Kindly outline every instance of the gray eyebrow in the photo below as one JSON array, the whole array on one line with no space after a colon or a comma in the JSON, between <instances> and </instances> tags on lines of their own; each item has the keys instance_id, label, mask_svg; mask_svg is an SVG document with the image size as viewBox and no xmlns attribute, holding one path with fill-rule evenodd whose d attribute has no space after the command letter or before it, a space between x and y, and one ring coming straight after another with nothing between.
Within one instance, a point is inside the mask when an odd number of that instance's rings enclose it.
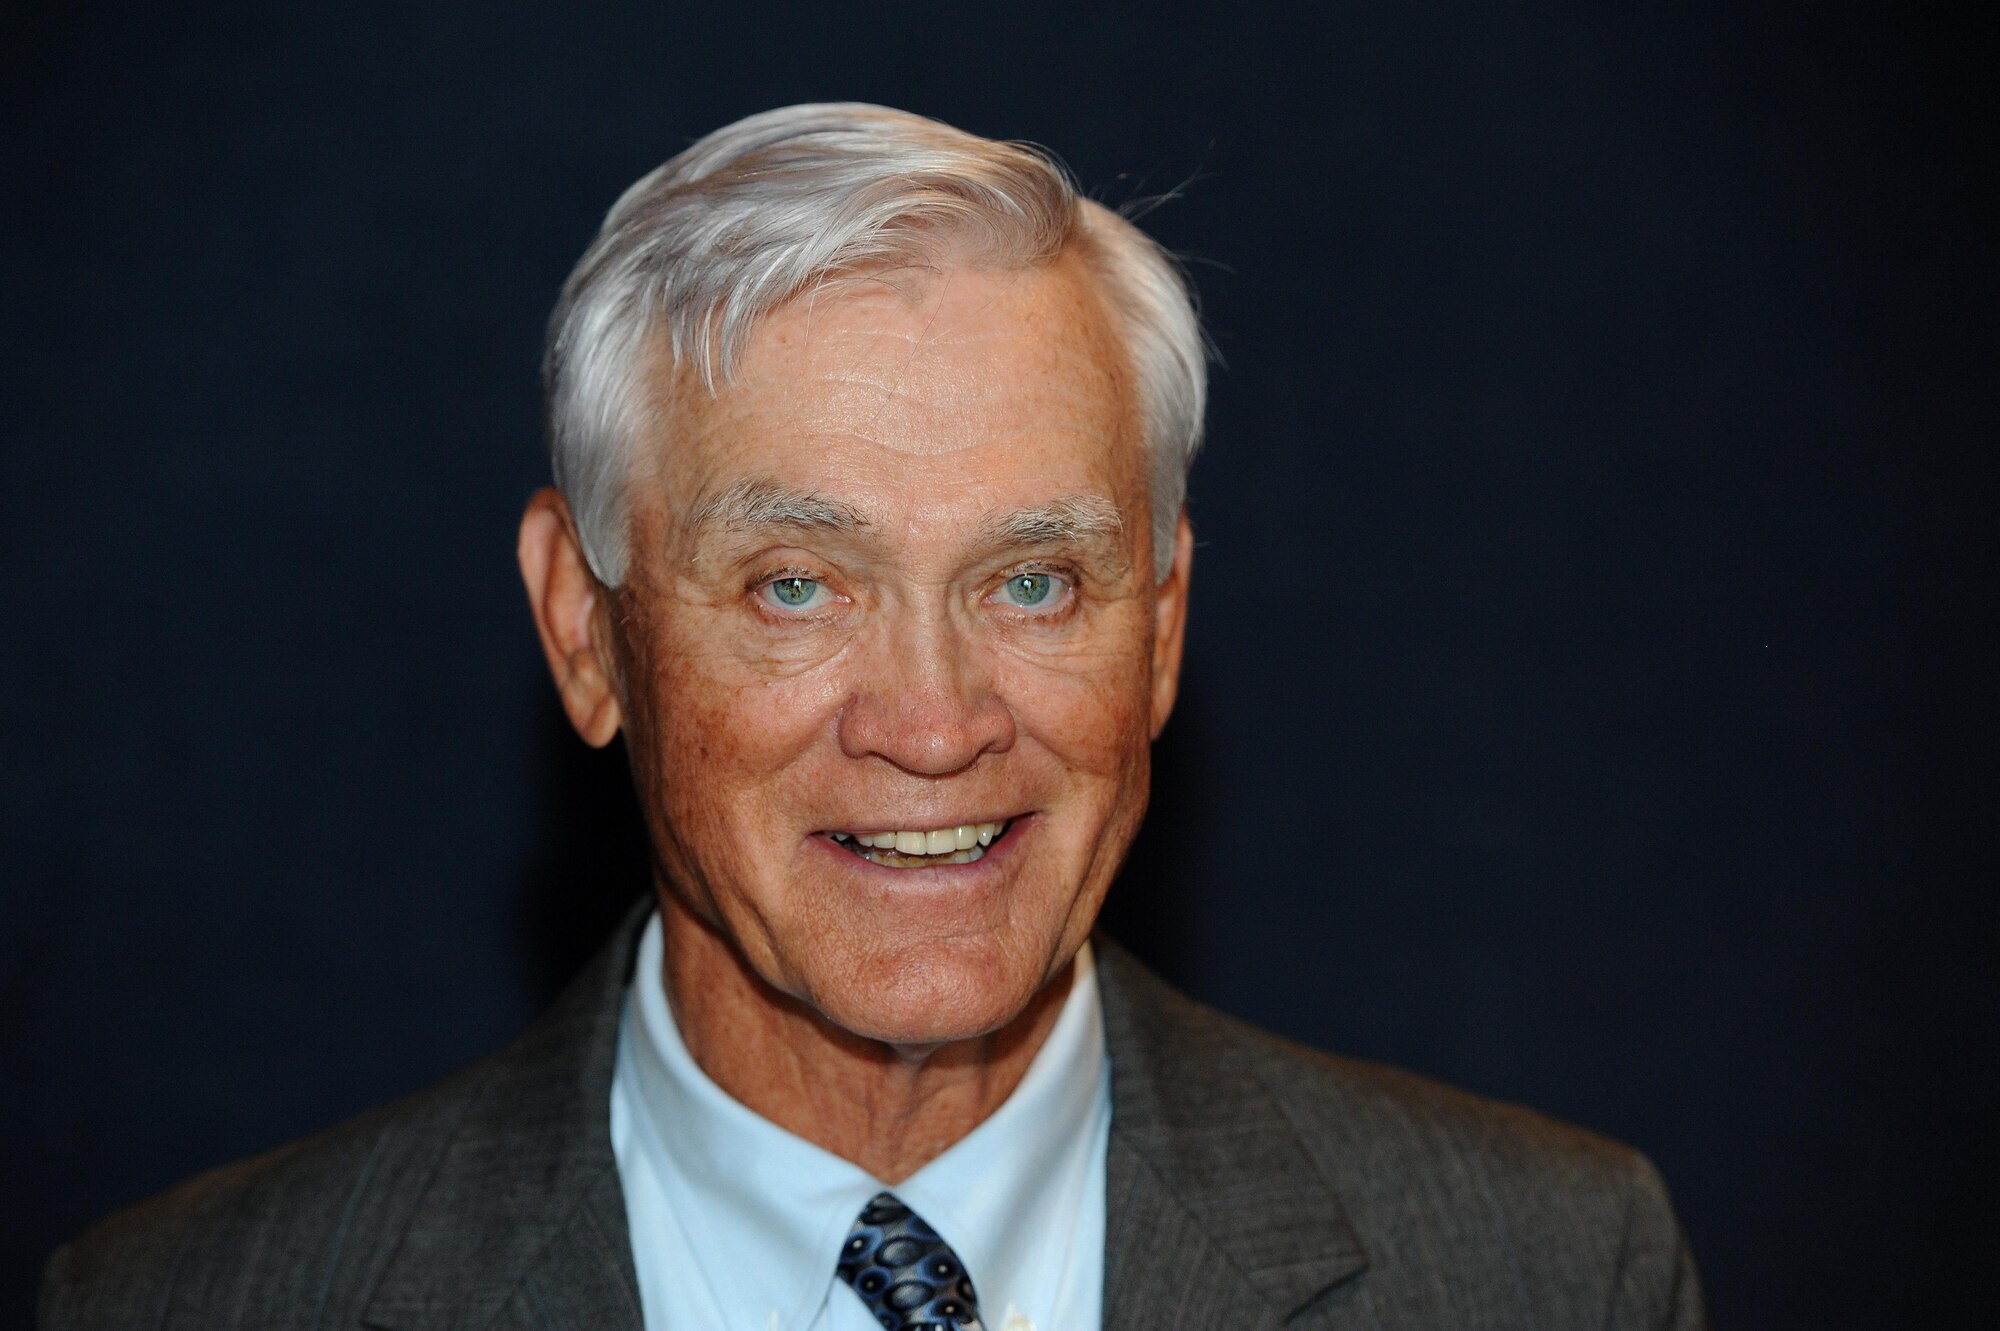
<instances>
[{"instance_id":1,"label":"gray eyebrow","mask_svg":"<svg viewBox=\"0 0 2000 1331\"><path fill-rule=\"evenodd\" d=\"M767 479L747 478L698 503L688 519L687 531L696 536L709 527L720 526L734 532L745 533L768 527L788 527L815 530L849 531L869 525L863 514L852 506Z\"/></svg>"},{"instance_id":2,"label":"gray eyebrow","mask_svg":"<svg viewBox=\"0 0 2000 1331\"><path fill-rule=\"evenodd\" d=\"M1124 522L1117 506L1107 499L1096 495L1073 495L1060 498L1047 504L1020 508L990 518L984 525L986 536L997 545L1026 545L1083 541L1102 537L1123 535Z\"/></svg>"}]
</instances>

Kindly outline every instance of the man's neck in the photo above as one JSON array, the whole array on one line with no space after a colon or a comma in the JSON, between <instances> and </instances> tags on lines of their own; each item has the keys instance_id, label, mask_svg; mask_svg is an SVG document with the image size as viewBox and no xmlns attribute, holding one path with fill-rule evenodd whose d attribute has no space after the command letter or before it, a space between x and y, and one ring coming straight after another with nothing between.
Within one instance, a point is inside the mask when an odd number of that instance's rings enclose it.
<instances>
[{"instance_id":1,"label":"man's neck","mask_svg":"<svg viewBox=\"0 0 2000 1331\"><path fill-rule=\"evenodd\" d=\"M1023 1012L1000 1030L972 1039L931 1046L896 1046L854 1035L763 980L734 947L663 892L664 986L684 1043L705 1074L732 1097L767 1120L867 1170L887 1185L901 1182L981 1124L1014 1091L1059 1016L1073 976L1073 963L1035 995Z\"/></svg>"}]
</instances>

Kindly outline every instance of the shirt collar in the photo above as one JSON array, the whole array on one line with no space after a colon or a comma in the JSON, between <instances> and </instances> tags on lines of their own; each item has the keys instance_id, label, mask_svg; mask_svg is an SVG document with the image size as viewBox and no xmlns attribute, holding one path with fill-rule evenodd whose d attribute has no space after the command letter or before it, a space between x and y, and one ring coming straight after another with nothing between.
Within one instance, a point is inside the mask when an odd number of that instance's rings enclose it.
<instances>
[{"instance_id":1,"label":"shirt collar","mask_svg":"<svg viewBox=\"0 0 2000 1331\"><path fill-rule=\"evenodd\" d=\"M743 1253L760 1253L764 1272L755 1282L721 1276L708 1282L728 1326L763 1326L773 1309L784 1326L805 1326L832 1289L837 1251L864 1203L885 1186L857 1166L775 1125L728 1095L699 1068L682 1039L663 990L663 930L656 914L641 941L628 1007L629 1035L617 1075L630 1077L637 1139L652 1159L667 1200L705 1272L740 1272ZM1093 955L1087 942L1076 958L1070 992L1045 1042L1010 1097L972 1132L892 1190L929 1222L963 1259L993 1317L1038 1257L1037 1240L1066 1233L1062 1210L1072 1199L1051 1181L1075 1172L1101 1116L1108 1114L1106 1052Z\"/></svg>"}]
</instances>

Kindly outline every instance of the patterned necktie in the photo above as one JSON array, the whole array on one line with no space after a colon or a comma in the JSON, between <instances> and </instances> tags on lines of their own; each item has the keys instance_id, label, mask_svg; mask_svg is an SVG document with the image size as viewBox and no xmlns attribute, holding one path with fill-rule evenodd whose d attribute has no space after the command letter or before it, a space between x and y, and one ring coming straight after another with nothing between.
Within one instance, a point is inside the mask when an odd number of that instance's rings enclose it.
<instances>
[{"instance_id":1,"label":"patterned necktie","mask_svg":"<svg viewBox=\"0 0 2000 1331\"><path fill-rule=\"evenodd\" d=\"M853 1288L886 1331L982 1331L973 1283L952 1248L921 1218L886 1190L867 1203L842 1247L838 1267L839 1277Z\"/></svg>"}]
</instances>

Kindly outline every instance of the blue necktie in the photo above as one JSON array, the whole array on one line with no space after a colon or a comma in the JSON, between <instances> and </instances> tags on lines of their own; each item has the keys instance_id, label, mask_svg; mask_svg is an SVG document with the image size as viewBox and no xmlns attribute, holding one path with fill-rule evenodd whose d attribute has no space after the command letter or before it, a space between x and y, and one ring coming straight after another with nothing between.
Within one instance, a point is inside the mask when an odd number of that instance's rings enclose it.
<instances>
[{"instance_id":1,"label":"blue necktie","mask_svg":"<svg viewBox=\"0 0 2000 1331\"><path fill-rule=\"evenodd\" d=\"M842 1247L837 1274L853 1288L886 1331L982 1331L973 1283L952 1248L921 1218L889 1192L881 1192L866 1205Z\"/></svg>"}]
</instances>

